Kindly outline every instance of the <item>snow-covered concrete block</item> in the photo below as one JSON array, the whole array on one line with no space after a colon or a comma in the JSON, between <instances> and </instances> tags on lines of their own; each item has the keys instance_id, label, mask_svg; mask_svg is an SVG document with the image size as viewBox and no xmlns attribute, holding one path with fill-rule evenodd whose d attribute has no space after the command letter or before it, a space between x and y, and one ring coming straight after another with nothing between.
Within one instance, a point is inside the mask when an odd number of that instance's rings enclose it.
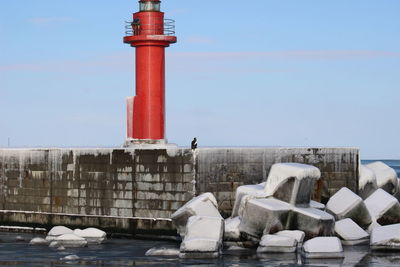
<instances>
[{"instance_id":1,"label":"snow-covered concrete block","mask_svg":"<svg viewBox=\"0 0 400 267\"><path fill-rule=\"evenodd\" d=\"M150 249L144 254L147 256L179 256L180 252L179 248L167 247L155 247Z\"/></svg>"},{"instance_id":2,"label":"snow-covered concrete block","mask_svg":"<svg viewBox=\"0 0 400 267\"><path fill-rule=\"evenodd\" d=\"M231 217L233 218L239 216L239 211L241 207L243 201L243 197L248 196L248 200L250 198L264 198L268 195L266 195L265 187L265 183L260 183L262 184L250 185L246 185L240 186L236 189L236 193L234 205L232 210L232 214Z\"/></svg>"},{"instance_id":3,"label":"snow-covered concrete block","mask_svg":"<svg viewBox=\"0 0 400 267\"><path fill-rule=\"evenodd\" d=\"M264 235L261 240L257 249L257 253L291 253L296 251L297 247L297 240L291 237L280 235Z\"/></svg>"},{"instance_id":4,"label":"snow-covered concrete block","mask_svg":"<svg viewBox=\"0 0 400 267\"><path fill-rule=\"evenodd\" d=\"M381 188L387 192L392 195L396 193L398 180L397 178L397 174L395 170L384 163L382 162L379 161L371 163L364 165L373 171L376 177L377 183L378 188Z\"/></svg>"},{"instance_id":5,"label":"snow-covered concrete block","mask_svg":"<svg viewBox=\"0 0 400 267\"><path fill-rule=\"evenodd\" d=\"M240 239L240 235L239 226L241 221L239 217L233 217L235 218L231 218L225 219L224 224L225 224L224 231L224 240L229 241L239 241Z\"/></svg>"},{"instance_id":6,"label":"snow-covered concrete block","mask_svg":"<svg viewBox=\"0 0 400 267\"><path fill-rule=\"evenodd\" d=\"M320 170L314 166L296 163L277 163L272 166L265 185L265 190L267 195L289 203L293 205L300 205L308 207L314 187L315 181L319 179L321 175Z\"/></svg>"},{"instance_id":7,"label":"snow-covered concrete block","mask_svg":"<svg viewBox=\"0 0 400 267\"><path fill-rule=\"evenodd\" d=\"M83 247L87 246L88 243L87 240L81 237L77 236L73 234L66 234L59 236L53 240L50 244L51 247L59 247L61 246L66 248L69 247Z\"/></svg>"},{"instance_id":8,"label":"snow-covered concrete block","mask_svg":"<svg viewBox=\"0 0 400 267\"><path fill-rule=\"evenodd\" d=\"M297 242L298 246L302 246L305 237L305 233L303 231L297 230L284 230L279 232L278 232L274 235L277 235L289 237L294 238Z\"/></svg>"},{"instance_id":9,"label":"snow-covered concrete block","mask_svg":"<svg viewBox=\"0 0 400 267\"><path fill-rule=\"evenodd\" d=\"M335 222L335 233L341 238L343 246L344 245L357 245L368 244L369 242L369 234L365 231L352 220L352 219L347 218L342 220L338 221Z\"/></svg>"},{"instance_id":10,"label":"snow-covered concrete block","mask_svg":"<svg viewBox=\"0 0 400 267\"><path fill-rule=\"evenodd\" d=\"M246 235L250 238L259 238L264 234L274 233L284 229L283 225L285 225L288 214L292 206L287 203L273 198L267 199L252 199L247 202L244 208L243 213L239 227L240 232Z\"/></svg>"},{"instance_id":11,"label":"snow-covered concrete block","mask_svg":"<svg viewBox=\"0 0 400 267\"><path fill-rule=\"evenodd\" d=\"M323 210L325 210L325 205L316 201L311 200L309 206L312 208Z\"/></svg>"},{"instance_id":12,"label":"snow-covered concrete block","mask_svg":"<svg viewBox=\"0 0 400 267\"><path fill-rule=\"evenodd\" d=\"M371 216L375 221L381 225L386 225L400 223L400 204L398 200L393 196L388 193L382 189L377 189L374 193L367 198L364 202Z\"/></svg>"},{"instance_id":13,"label":"snow-covered concrete block","mask_svg":"<svg viewBox=\"0 0 400 267\"><path fill-rule=\"evenodd\" d=\"M29 243L29 245L43 245L47 246L49 245L49 241L45 239L38 237L36 237L32 239Z\"/></svg>"},{"instance_id":14,"label":"snow-covered concrete block","mask_svg":"<svg viewBox=\"0 0 400 267\"><path fill-rule=\"evenodd\" d=\"M304 208L294 207L290 213L289 218L287 224L287 229L299 230L305 233L306 238L312 238L318 236L328 236L332 234L334 230L334 217L330 214L324 211L318 209L312 208Z\"/></svg>"},{"instance_id":15,"label":"snow-covered concrete block","mask_svg":"<svg viewBox=\"0 0 400 267\"><path fill-rule=\"evenodd\" d=\"M219 252L222 245L222 241L224 230L224 222L222 218L215 217L197 216L192 216L188 220L184 239L181 244L180 249L180 257L187 258L190 253L193 257L197 257L196 255L200 253L212 253L212 255Z\"/></svg>"},{"instance_id":16,"label":"snow-covered concrete block","mask_svg":"<svg viewBox=\"0 0 400 267\"><path fill-rule=\"evenodd\" d=\"M383 225L381 225L374 220L373 220L371 224L370 224L366 230L366 231L370 236L374 228L382 226Z\"/></svg>"},{"instance_id":17,"label":"snow-covered concrete block","mask_svg":"<svg viewBox=\"0 0 400 267\"><path fill-rule=\"evenodd\" d=\"M326 205L326 209L329 213L333 214L336 220L342 220L340 219L350 218L356 223L365 229L371 222L371 217L362 199L356 194L347 188L343 187L331 197Z\"/></svg>"},{"instance_id":18,"label":"snow-covered concrete block","mask_svg":"<svg viewBox=\"0 0 400 267\"><path fill-rule=\"evenodd\" d=\"M88 242L89 243L96 244L100 244L104 242L106 238L106 233L103 231L99 229L95 228L87 228L83 230L79 229L75 229L73 233L74 234L81 237L85 238Z\"/></svg>"},{"instance_id":19,"label":"snow-covered concrete block","mask_svg":"<svg viewBox=\"0 0 400 267\"><path fill-rule=\"evenodd\" d=\"M372 231L371 235L370 244L370 248L373 250L400 250L400 224L395 224L391 225L388 225L374 228Z\"/></svg>"},{"instance_id":20,"label":"snow-covered concrete block","mask_svg":"<svg viewBox=\"0 0 400 267\"><path fill-rule=\"evenodd\" d=\"M51 241L55 239L59 236L66 234L72 234L73 232L74 231L69 228L64 226L54 226L48 233L46 239L47 241Z\"/></svg>"},{"instance_id":21,"label":"snow-covered concrete block","mask_svg":"<svg viewBox=\"0 0 400 267\"><path fill-rule=\"evenodd\" d=\"M178 233L183 237L184 237L186 230L186 226L188 219L192 216L201 216L216 217L222 220L222 218L218 210L217 202L213 194L209 193L205 193L194 198L188 202L174 213L172 214L171 218L177 228Z\"/></svg>"},{"instance_id":22,"label":"snow-covered concrete block","mask_svg":"<svg viewBox=\"0 0 400 267\"><path fill-rule=\"evenodd\" d=\"M360 165L359 174L359 195L362 199L366 199L368 197L378 188L376 176L374 172L371 169L364 165Z\"/></svg>"},{"instance_id":23,"label":"snow-covered concrete block","mask_svg":"<svg viewBox=\"0 0 400 267\"><path fill-rule=\"evenodd\" d=\"M340 240L336 237L316 237L309 240L304 243L301 255L305 258L324 258L322 259L331 258L343 258L344 256L343 248Z\"/></svg>"}]
</instances>

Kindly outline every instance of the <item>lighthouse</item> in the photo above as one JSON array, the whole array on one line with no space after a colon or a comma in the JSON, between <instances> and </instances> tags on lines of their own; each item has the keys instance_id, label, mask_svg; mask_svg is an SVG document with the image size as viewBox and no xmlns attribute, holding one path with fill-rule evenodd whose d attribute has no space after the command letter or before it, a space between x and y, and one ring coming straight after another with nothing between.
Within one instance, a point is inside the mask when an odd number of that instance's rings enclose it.
<instances>
[{"instance_id":1,"label":"lighthouse","mask_svg":"<svg viewBox=\"0 0 400 267\"><path fill-rule=\"evenodd\" d=\"M127 145L144 143L153 144L161 144L166 143L165 130L165 48L177 41L174 28L174 21L169 19L164 19L164 13L160 11L161 0L139 0L139 12L133 14L133 20L126 25L126 35L123 39L125 43L129 44L135 48L135 59L136 95L132 97L127 97Z\"/></svg>"}]
</instances>

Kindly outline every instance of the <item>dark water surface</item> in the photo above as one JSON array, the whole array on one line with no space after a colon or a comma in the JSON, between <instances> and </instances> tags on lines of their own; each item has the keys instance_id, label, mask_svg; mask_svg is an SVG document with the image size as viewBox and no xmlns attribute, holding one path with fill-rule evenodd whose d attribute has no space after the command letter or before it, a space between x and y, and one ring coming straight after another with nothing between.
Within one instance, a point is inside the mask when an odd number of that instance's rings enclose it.
<instances>
[{"instance_id":1,"label":"dark water surface","mask_svg":"<svg viewBox=\"0 0 400 267\"><path fill-rule=\"evenodd\" d=\"M155 241L120 239L110 239L105 244L99 245L95 245L84 248L79 248L60 250L43 246L29 246L28 243L35 235L29 234L2 233L0 236L0 266L112 266L230 266L234 267L239 266L400 266L400 253L389 253L371 254L367 246L361 246L345 247L345 258L338 260L331 260L325 259L309 261L302 260L300 256L295 254L271 254L257 255L256 251L251 249L243 251L223 251L223 255L218 259L186 260L175 257L146 257L144 252L153 247L178 247L178 243L165 241ZM70 255L75 255L80 258L74 261L64 260L63 258ZM16 241L17 234L22 237L24 241Z\"/></svg>"},{"instance_id":2,"label":"dark water surface","mask_svg":"<svg viewBox=\"0 0 400 267\"><path fill-rule=\"evenodd\" d=\"M176 257L146 257L145 252L149 249L155 247L178 247L179 243L164 241L157 241L122 239L109 239L106 244L90 246L85 248L59 250L45 246L28 246L29 240L39 235L7 233L0 233L0 266L117 266L228 266L232 267L247 266L358 266L374 266L378 267L400 266L400 252L386 252L374 253L370 252L368 246L356 246L344 247L345 251L345 258L340 260L333 260L325 259L309 261L305 261L298 255L294 254L271 254L257 255L256 250L234 251L224 250L222 256L218 259L190 260L182 260ZM400 160L384 160L384 162L396 170L400 177ZM63 260L63 258L70 255L76 255L80 259L73 261ZM16 236L23 237L23 241L16 242ZM372 161L361 161L365 164Z\"/></svg>"}]
</instances>

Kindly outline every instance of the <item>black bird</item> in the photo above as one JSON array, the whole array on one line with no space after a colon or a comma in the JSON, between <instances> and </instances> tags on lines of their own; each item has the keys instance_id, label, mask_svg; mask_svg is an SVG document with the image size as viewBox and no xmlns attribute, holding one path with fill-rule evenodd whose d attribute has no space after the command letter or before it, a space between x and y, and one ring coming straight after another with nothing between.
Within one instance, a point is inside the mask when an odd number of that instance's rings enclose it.
<instances>
[{"instance_id":1,"label":"black bird","mask_svg":"<svg viewBox=\"0 0 400 267\"><path fill-rule=\"evenodd\" d=\"M197 149L197 138L195 137L191 143L191 149L193 150Z\"/></svg>"}]
</instances>

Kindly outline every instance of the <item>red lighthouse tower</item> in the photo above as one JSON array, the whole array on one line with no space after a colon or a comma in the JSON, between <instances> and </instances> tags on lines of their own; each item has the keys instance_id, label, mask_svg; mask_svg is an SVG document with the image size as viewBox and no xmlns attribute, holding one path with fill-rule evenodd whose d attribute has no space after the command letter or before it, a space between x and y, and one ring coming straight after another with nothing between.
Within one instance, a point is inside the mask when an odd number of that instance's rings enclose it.
<instances>
[{"instance_id":1,"label":"red lighthouse tower","mask_svg":"<svg viewBox=\"0 0 400 267\"><path fill-rule=\"evenodd\" d=\"M127 25L127 36L124 37L124 43L127 43L136 48L136 96L127 98L127 143L165 143L165 48L177 41L174 30L174 21L170 20L164 19L164 13L160 11L160 0L140 0L139 3L140 8L139 12L133 14L133 21Z\"/></svg>"}]
</instances>

